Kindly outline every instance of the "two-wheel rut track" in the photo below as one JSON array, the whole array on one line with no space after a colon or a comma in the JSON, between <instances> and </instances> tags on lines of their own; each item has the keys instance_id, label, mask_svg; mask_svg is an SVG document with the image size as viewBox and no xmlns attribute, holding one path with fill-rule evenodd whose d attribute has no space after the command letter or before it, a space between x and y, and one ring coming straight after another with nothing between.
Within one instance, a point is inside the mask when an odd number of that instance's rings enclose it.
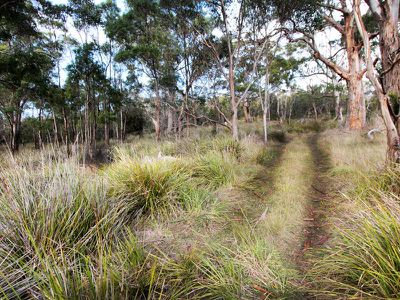
<instances>
[{"instance_id":1,"label":"two-wheel rut track","mask_svg":"<svg viewBox=\"0 0 400 300\"><path fill-rule=\"evenodd\" d=\"M312 284L307 279L307 274L318 256L320 258L321 252L317 250L322 248L327 241L329 240L330 236L327 219L332 201L332 186L329 177L328 172L331 166L329 156L321 144L320 138L320 134L314 134L308 138L307 143L312 155L313 171L313 178L310 187L310 198L307 210L307 215L305 224L302 248L296 260L297 265L304 278L301 283L304 293L301 294L301 299L317 299L308 290L312 290Z\"/></svg>"}]
</instances>

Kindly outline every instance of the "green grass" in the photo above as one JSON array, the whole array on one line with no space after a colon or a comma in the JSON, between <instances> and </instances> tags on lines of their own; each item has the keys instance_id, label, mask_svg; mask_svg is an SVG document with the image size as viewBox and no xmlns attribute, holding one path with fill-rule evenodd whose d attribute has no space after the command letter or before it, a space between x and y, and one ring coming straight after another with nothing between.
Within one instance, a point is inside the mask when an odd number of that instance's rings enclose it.
<instances>
[{"instance_id":1,"label":"green grass","mask_svg":"<svg viewBox=\"0 0 400 300\"><path fill-rule=\"evenodd\" d=\"M217 152L212 151L205 154L197 157L194 161L193 166L193 176L198 179L201 184L211 189L215 189L221 186L229 184L233 182L235 177L234 161L230 157L224 156Z\"/></svg>"},{"instance_id":2,"label":"green grass","mask_svg":"<svg viewBox=\"0 0 400 300\"><path fill-rule=\"evenodd\" d=\"M105 169L104 173L109 183L110 189L108 194L120 198L124 202L133 216L150 213L151 214L159 213L167 210L171 210L174 205L178 204L180 200L180 189L187 183L190 178L190 172L180 160L174 159L151 158L141 161L127 156L123 156Z\"/></svg>"},{"instance_id":3,"label":"green grass","mask_svg":"<svg viewBox=\"0 0 400 300\"><path fill-rule=\"evenodd\" d=\"M396 299L400 297L400 289L399 285L400 275L400 223L399 218L400 212L399 197L393 194L382 194L376 198L370 198L368 202L359 202L360 211L340 231L337 245L328 251L326 258L318 263L313 273L321 282L321 286L325 286L326 291L353 296L357 295L372 298Z\"/></svg>"},{"instance_id":4,"label":"green grass","mask_svg":"<svg viewBox=\"0 0 400 300\"><path fill-rule=\"evenodd\" d=\"M113 163L100 168L81 166L78 158L66 159L52 151L6 160L0 173L0 294L3 299L275 299L295 297L302 279L293 257L301 250L304 225L314 172L311 152L305 137L286 134L282 129L272 128L277 134L266 148L262 143L260 123L245 125L241 142L234 141L223 130L211 139L209 128L205 128L180 141L165 140L156 145L148 136L113 148ZM311 277L323 295L374 298L398 298L400 232L399 181L398 171L393 169L378 173L375 168L383 153L381 144L353 134L342 135L328 130L320 143L330 148L333 167L330 173L334 183L346 184L347 198L341 199L343 207L336 212L338 228L324 257L319 257ZM361 177L358 168L367 174Z\"/></svg>"},{"instance_id":5,"label":"green grass","mask_svg":"<svg viewBox=\"0 0 400 300\"><path fill-rule=\"evenodd\" d=\"M260 150L256 158L257 163L261 165L266 166L270 165L279 155L278 151L276 149L272 148L264 148Z\"/></svg>"},{"instance_id":6,"label":"green grass","mask_svg":"<svg viewBox=\"0 0 400 300\"><path fill-rule=\"evenodd\" d=\"M330 174L332 181L342 190L342 196L337 196L336 210L331 212L332 232L333 238L326 249L322 249L309 275L311 280L314 284L316 294L326 298L336 299L338 297L376 299L396 299L400 297L399 283L400 279L400 200L399 196L400 174L397 167L382 169L384 154L384 145L373 141L369 141L360 135L354 133L341 137L333 132L328 132L329 138L328 144L335 167Z\"/></svg>"}]
</instances>

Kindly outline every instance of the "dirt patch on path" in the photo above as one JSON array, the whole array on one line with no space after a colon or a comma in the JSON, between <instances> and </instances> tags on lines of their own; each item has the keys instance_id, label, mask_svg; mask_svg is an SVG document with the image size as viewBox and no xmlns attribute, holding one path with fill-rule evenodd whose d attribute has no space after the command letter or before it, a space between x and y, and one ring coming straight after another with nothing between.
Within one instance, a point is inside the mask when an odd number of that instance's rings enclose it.
<instances>
[{"instance_id":1,"label":"dirt patch on path","mask_svg":"<svg viewBox=\"0 0 400 300\"><path fill-rule=\"evenodd\" d=\"M320 144L320 134L314 134L309 137L307 141L309 147L312 154L313 160L314 176L310 188L310 202L307 208L308 212L305 220L304 237L302 248L296 260L300 272L305 276L301 283L302 289L305 291L295 298L302 299L318 299L307 291L312 289L311 283L307 282L306 276L308 271L312 266L312 262L318 254L316 250L320 248L329 240L330 236L327 220L330 205L332 201L332 189L328 173L331 167L329 155L325 149Z\"/></svg>"},{"instance_id":2,"label":"dirt patch on path","mask_svg":"<svg viewBox=\"0 0 400 300\"><path fill-rule=\"evenodd\" d=\"M311 202L309 206L309 217L307 220L307 228L305 234L305 240L303 246L303 252L322 246L329 238L326 226L326 214L329 201L331 199L330 194L330 183L327 174L330 168L330 163L329 156L319 144L319 135L317 134L312 136L307 140L312 153L315 172L313 181L311 185Z\"/></svg>"}]
</instances>

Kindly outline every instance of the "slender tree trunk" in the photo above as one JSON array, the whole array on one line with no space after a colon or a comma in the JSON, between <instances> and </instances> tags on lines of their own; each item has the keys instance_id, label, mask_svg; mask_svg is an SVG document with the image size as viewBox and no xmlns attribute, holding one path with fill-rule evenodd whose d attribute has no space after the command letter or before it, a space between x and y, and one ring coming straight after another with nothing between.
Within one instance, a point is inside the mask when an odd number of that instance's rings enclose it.
<instances>
[{"instance_id":1,"label":"slender tree trunk","mask_svg":"<svg viewBox=\"0 0 400 300\"><path fill-rule=\"evenodd\" d=\"M184 110L186 111L185 115L186 123L185 121L186 125L186 135L189 139L190 133L190 117L188 113L187 109Z\"/></svg>"},{"instance_id":2,"label":"slender tree trunk","mask_svg":"<svg viewBox=\"0 0 400 300\"><path fill-rule=\"evenodd\" d=\"M155 117L153 122L154 124L156 137L156 141L160 141L161 133L161 99L159 87L157 80L156 81L156 105L155 109L156 109L155 113Z\"/></svg>"},{"instance_id":3,"label":"slender tree trunk","mask_svg":"<svg viewBox=\"0 0 400 300\"><path fill-rule=\"evenodd\" d=\"M318 121L318 113L315 102L314 101L312 105L313 107L315 121Z\"/></svg>"},{"instance_id":4,"label":"slender tree trunk","mask_svg":"<svg viewBox=\"0 0 400 300\"><path fill-rule=\"evenodd\" d=\"M175 92L173 91L171 92L170 90L169 95L169 101L171 106L168 106L167 109L167 133L169 136L173 132L174 126L174 120L175 110L172 106L174 102L175 104Z\"/></svg>"},{"instance_id":5,"label":"slender tree trunk","mask_svg":"<svg viewBox=\"0 0 400 300\"><path fill-rule=\"evenodd\" d=\"M179 113L178 118L178 139L181 139L182 135L182 119L184 108L183 104L182 106Z\"/></svg>"},{"instance_id":6,"label":"slender tree trunk","mask_svg":"<svg viewBox=\"0 0 400 300\"><path fill-rule=\"evenodd\" d=\"M116 122L115 126L115 130L116 138L119 142L120 139L119 128L118 122Z\"/></svg>"},{"instance_id":7,"label":"slender tree trunk","mask_svg":"<svg viewBox=\"0 0 400 300\"><path fill-rule=\"evenodd\" d=\"M37 149L41 149L43 145L42 146L43 141L42 134L43 123L42 112L42 107L40 107L39 112L39 125L40 127L38 133L38 142Z\"/></svg>"},{"instance_id":8,"label":"slender tree trunk","mask_svg":"<svg viewBox=\"0 0 400 300\"><path fill-rule=\"evenodd\" d=\"M347 55L349 66L349 78L346 80L347 84L349 97L348 101L347 114L346 127L352 130L362 130L366 125L366 113L364 95L363 90L361 65L360 60L360 53L361 45L357 44L355 36L356 26L353 20L353 16L350 14L345 14L345 42Z\"/></svg>"},{"instance_id":9,"label":"slender tree trunk","mask_svg":"<svg viewBox=\"0 0 400 300\"><path fill-rule=\"evenodd\" d=\"M54 145L55 143L56 147L59 147L59 141L58 137L59 138L58 128L55 112L53 108L52 111L53 120L54 130Z\"/></svg>"},{"instance_id":10,"label":"slender tree trunk","mask_svg":"<svg viewBox=\"0 0 400 300\"><path fill-rule=\"evenodd\" d=\"M14 111L12 115L12 119L11 138L11 143L10 147L13 154L19 150L20 142L20 137L21 117L21 113L18 111Z\"/></svg>"},{"instance_id":11,"label":"slender tree trunk","mask_svg":"<svg viewBox=\"0 0 400 300\"><path fill-rule=\"evenodd\" d=\"M243 103L243 107L244 115L246 123L251 123L252 121L251 115L250 113L249 104L248 100L244 100Z\"/></svg>"},{"instance_id":12,"label":"slender tree trunk","mask_svg":"<svg viewBox=\"0 0 400 300\"><path fill-rule=\"evenodd\" d=\"M109 101L107 101L107 97L105 97L104 102L105 117L104 130L104 141L107 146L109 146L110 142L110 124L109 115L110 111L109 106Z\"/></svg>"},{"instance_id":13,"label":"slender tree trunk","mask_svg":"<svg viewBox=\"0 0 400 300\"><path fill-rule=\"evenodd\" d=\"M278 118L280 123L281 123L281 119L280 106L280 99L279 94L276 98L277 106L276 110L277 116Z\"/></svg>"},{"instance_id":14,"label":"slender tree trunk","mask_svg":"<svg viewBox=\"0 0 400 300\"><path fill-rule=\"evenodd\" d=\"M127 120L126 115L123 115L123 128L122 133L123 139L125 142L126 136L126 124Z\"/></svg>"},{"instance_id":15,"label":"slender tree trunk","mask_svg":"<svg viewBox=\"0 0 400 300\"><path fill-rule=\"evenodd\" d=\"M234 77L233 62L233 58L234 57L230 56L229 73L229 86L231 103L232 117L231 122L233 139L237 141L239 140L238 121L238 109L235 96L235 88Z\"/></svg>"},{"instance_id":16,"label":"slender tree trunk","mask_svg":"<svg viewBox=\"0 0 400 300\"><path fill-rule=\"evenodd\" d=\"M267 111L265 110L263 110L263 125L264 141L264 145L267 145L268 141L268 120Z\"/></svg>"},{"instance_id":17,"label":"slender tree trunk","mask_svg":"<svg viewBox=\"0 0 400 300\"><path fill-rule=\"evenodd\" d=\"M84 118L83 123L84 121L84 136L83 134L84 142L84 147L85 157L88 153L89 155L89 143L90 137L89 118L89 97L89 93L87 90L86 94L85 107Z\"/></svg>"},{"instance_id":18,"label":"slender tree trunk","mask_svg":"<svg viewBox=\"0 0 400 300\"><path fill-rule=\"evenodd\" d=\"M265 66L266 72L265 70L264 87L264 99L261 100L262 107L263 113L263 123L264 141L264 145L267 145L268 141L268 123L270 120L270 94L269 87L270 83L269 74L269 63L268 52L266 52L265 57Z\"/></svg>"},{"instance_id":19,"label":"slender tree trunk","mask_svg":"<svg viewBox=\"0 0 400 300\"><path fill-rule=\"evenodd\" d=\"M70 144L69 131L69 125L68 118L65 107L63 107L62 110L63 119L64 133L64 140L67 151L67 155L70 156L71 154Z\"/></svg>"},{"instance_id":20,"label":"slender tree trunk","mask_svg":"<svg viewBox=\"0 0 400 300\"><path fill-rule=\"evenodd\" d=\"M173 113L172 108L169 107L167 110L167 135L170 135L172 133L173 127Z\"/></svg>"},{"instance_id":21,"label":"slender tree trunk","mask_svg":"<svg viewBox=\"0 0 400 300\"><path fill-rule=\"evenodd\" d=\"M120 141L122 142L124 138L123 135L123 130L124 132L123 127L124 127L123 116L123 111L121 106L120 113L120 127L119 125L120 129Z\"/></svg>"},{"instance_id":22,"label":"slender tree trunk","mask_svg":"<svg viewBox=\"0 0 400 300\"><path fill-rule=\"evenodd\" d=\"M342 109L340 102L340 93L339 91L335 89L334 93L335 101L335 117L338 121L339 126L340 128L343 124L343 120ZM335 86L337 86L337 82L335 79Z\"/></svg>"}]
</instances>

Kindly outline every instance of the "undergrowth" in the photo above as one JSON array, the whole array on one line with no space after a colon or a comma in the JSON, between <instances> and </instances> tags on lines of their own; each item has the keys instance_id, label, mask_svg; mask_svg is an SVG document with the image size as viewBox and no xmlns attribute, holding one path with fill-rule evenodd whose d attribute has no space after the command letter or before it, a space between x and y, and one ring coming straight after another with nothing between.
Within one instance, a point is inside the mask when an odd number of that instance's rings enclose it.
<instances>
[{"instance_id":1,"label":"undergrowth","mask_svg":"<svg viewBox=\"0 0 400 300\"><path fill-rule=\"evenodd\" d=\"M376 170L371 162L367 173L366 165L361 165L366 172L362 175L358 173L360 163L355 160L347 167L350 172L339 174L343 178L347 178L346 193L343 197L346 211L340 211L340 222L338 221L334 232L335 238L328 248L322 250L323 259L318 258L314 267L309 274L310 278L315 284L316 293L330 298L345 297L376 299L396 299L400 297L400 290L399 286L400 276L400 198L399 190L400 182L400 173L398 167ZM344 149L338 150L340 145L334 145L331 149L334 158L338 155L342 156ZM368 155L369 151L367 147L370 143L363 141L364 146L356 145L356 151L363 150ZM345 139L341 143L345 145L350 142ZM337 177L339 173L332 173Z\"/></svg>"}]
</instances>

